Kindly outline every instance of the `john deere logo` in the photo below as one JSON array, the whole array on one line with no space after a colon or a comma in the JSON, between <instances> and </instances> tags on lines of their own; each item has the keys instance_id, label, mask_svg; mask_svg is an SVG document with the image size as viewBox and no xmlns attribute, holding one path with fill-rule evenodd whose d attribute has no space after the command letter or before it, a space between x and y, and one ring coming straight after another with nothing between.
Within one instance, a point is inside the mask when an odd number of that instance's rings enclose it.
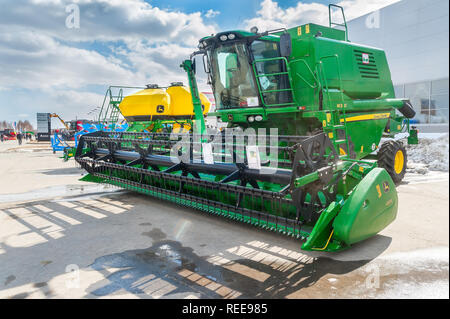
<instances>
[{"instance_id":1,"label":"john deere logo","mask_svg":"<svg viewBox=\"0 0 450 319\"><path fill-rule=\"evenodd\" d=\"M365 64L369 64L370 62L369 54L365 53L362 53L362 63Z\"/></svg>"},{"instance_id":2,"label":"john deere logo","mask_svg":"<svg viewBox=\"0 0 450 319\"><path fill-rule=\"evenodd\" d=\"M163 113L164 111L164 106L162 105L158 105L156 109L156 112L159 113Z\"/></svg>"},{"instance_id":3,"label":"john deere logo","mask_svg":"<svg viewBox=\"0 0 450 319\"><path fill-rule=\"evenodd\" d=\"M390 188L389 184L386 180L384 183L383 181L383 189L385 193L389 192Z\"/></svg>"}]
</instances>

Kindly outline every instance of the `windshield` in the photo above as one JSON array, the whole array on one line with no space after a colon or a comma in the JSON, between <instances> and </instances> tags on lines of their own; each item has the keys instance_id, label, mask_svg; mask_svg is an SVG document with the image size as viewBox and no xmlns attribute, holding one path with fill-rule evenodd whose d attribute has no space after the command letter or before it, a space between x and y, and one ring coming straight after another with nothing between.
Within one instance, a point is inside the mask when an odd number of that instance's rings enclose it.
<instances>
[{"instance_id":1,"label":"windshield","mask_svg":"<svg viewBox=\"0 0 450 319\"><path fill-rule=\"evenodd\" d=\"M258 92L256 86L251 66L248 60L247 47L242 43L237 43L230 45L224 45L217 48L211 53L212 78L217 109L239 107L250 107L259 106Z\"/></svg>"}]
</instances>

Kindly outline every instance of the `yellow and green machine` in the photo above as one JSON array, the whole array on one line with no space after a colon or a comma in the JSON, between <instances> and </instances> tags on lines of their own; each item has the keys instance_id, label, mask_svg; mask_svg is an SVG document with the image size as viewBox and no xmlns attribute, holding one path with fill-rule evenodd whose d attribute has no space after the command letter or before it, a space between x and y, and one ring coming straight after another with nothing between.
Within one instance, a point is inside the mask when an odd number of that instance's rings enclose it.
<instances>
[{"instance_id":1,"label":"yellow and green machine","mask_svg":"<svg viewBox=\"0 0 450 319\"><path fill-rule=\"evenodd\" d=\"M187 72L191 94L179 93L180 101L190 100L188 111L194 114L195 129L188 132L169 132L150 130L146 132L98 132L83 136L76 152L76 160L88 173L83 180L115 185L185 206L273 231L303 239L302 250L339 251L377 234L396 218L398 203L396 185L404 178L407 156L403 143L390 138L401 132L409 132L408 144L418 143L416 130L409 127L409 119L416 115L409 101L395 97L386 55L383 50L349 42L342 7L330 5L330 26L310 24L260 33L255 28L250 31L227 31L199 39L199 49L180 65ZM171 108L165 92L159 90L147 95L144 91L122 101L120 108L125 118L144 122L171 114ZM229 125L225 130L207 131L204 120L204 103L197 89L195 56L201 56L215 96L216 110L211 114ZM331 19L332 8L341 9L344 23L336 24ZM153 108L151 114L144 108L133 108L134 102L148 100Z\"/></svg>"},{"instance_id":2,"label":"yellow and green machine","mask_svg":"<svg viewBox=\"0 0 450 319\"><path fill-rule=\"evenodd\" d=\"M92 124L87 124L85 128L75 134L76 147L63 147L64 154L62 158L66 161L74 156L79 140L81 136L96 131L102 131L120 133L124 131L130 132L159 133L187 133L192 129L195 115L193 111L190 89L186 87L180 82L174 82L168 87L161 87L155 84L151 84L144 87L116 86L110 86L107 90L96 122ZM199 93L203 115L207 114L211 108L211 103L203 93ZM123 93L127 90L138 91L127 95Z\"/></svg>"},{"instance_id":3,"label":"yellow and green machine","mask_svg":"<svg viewBox=\"0 0 450 319\"><path fill-rule=\"evenodd\" d=\"M157 85L149 85L144 89L123 98L118 105L121 114L129 124L128 131L133 132L178 133L189 132L192 128L195 115L193 109L190 89L186 87L180 82L174 82L168 87L160 87ZM202 114L208 114L211 103L204 94L199 93L202 109Z\"/></svg>"}]
</instances>

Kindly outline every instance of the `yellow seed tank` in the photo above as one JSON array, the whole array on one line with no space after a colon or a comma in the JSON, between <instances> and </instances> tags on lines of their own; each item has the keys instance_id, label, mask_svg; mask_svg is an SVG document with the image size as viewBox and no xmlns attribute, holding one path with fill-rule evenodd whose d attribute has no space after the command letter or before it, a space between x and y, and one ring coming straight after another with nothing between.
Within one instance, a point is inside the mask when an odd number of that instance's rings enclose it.
<instances>
[{"instance_id":1,"label":"yellow seed tank","mask_svg":"<svg viewBox=\"0 0 450 319\"><path fill-rule=\"evenodd\" d=\"M128 122L143 121L149 121L159 119L194 119L194 113L192 99L189 88L181 85L173 85L167 88L150 87L125 97L119 105L119 109ZM205 95L200 92L200 97L204 114L208 114L211 103Z\"/></svg>"}]
</instances>

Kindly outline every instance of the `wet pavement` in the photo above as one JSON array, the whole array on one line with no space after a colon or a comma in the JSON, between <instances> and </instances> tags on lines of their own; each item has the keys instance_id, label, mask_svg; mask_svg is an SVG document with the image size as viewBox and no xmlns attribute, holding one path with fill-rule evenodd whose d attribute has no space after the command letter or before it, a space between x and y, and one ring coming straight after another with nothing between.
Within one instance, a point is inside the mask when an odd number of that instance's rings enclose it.
<instances>
[{"instance_id":1,"label":"wet pavement","mask_svg":"<svg viewBox=\"0 0 450 319\"><path fill-rule=\"evenodd\" d=\"M33 163L24 164L24 174L32 179L45 181L45 187L32 187L27 191L19 189L0 191L0 298L307 298L448 298L448 174L432 174L427 178L410 174L399 188L400 208L397 220L382 233L345 251L337 253L304 252L300 250L301 242L243 224L237 224L230 221L141 195L106 186L78 182L78 169L71 163L54 163L38 169ZM47 163L56 155L39 152L32 156L47 154ZM13 178L4 170L3 175L7 180ZM31 156L17 151L14 156ZM62 184L60 178L71 183ZM0 161L5 157L0 152Z\"/></svg>"},{"instance_id":2,"label":"wet pavement","mask_svg":"<svg viewBox=\"0 0 450 319\"><path fill-rule=\"evenodd\" d=\"M185 209L140 195L126 192L55 198L51 200L40 200L23 203L7 203L0 206L0 228L2 235L0 242L0 277L3 282L0 292L2 298L86 297L93 298L300 298L439 297L448 297L448 248L442 247L409 252L385 253L392 244L392 237L379 235L339 254L307 253L300 250L301 242L213 216Z\"/></svg>"}]
</instances>

